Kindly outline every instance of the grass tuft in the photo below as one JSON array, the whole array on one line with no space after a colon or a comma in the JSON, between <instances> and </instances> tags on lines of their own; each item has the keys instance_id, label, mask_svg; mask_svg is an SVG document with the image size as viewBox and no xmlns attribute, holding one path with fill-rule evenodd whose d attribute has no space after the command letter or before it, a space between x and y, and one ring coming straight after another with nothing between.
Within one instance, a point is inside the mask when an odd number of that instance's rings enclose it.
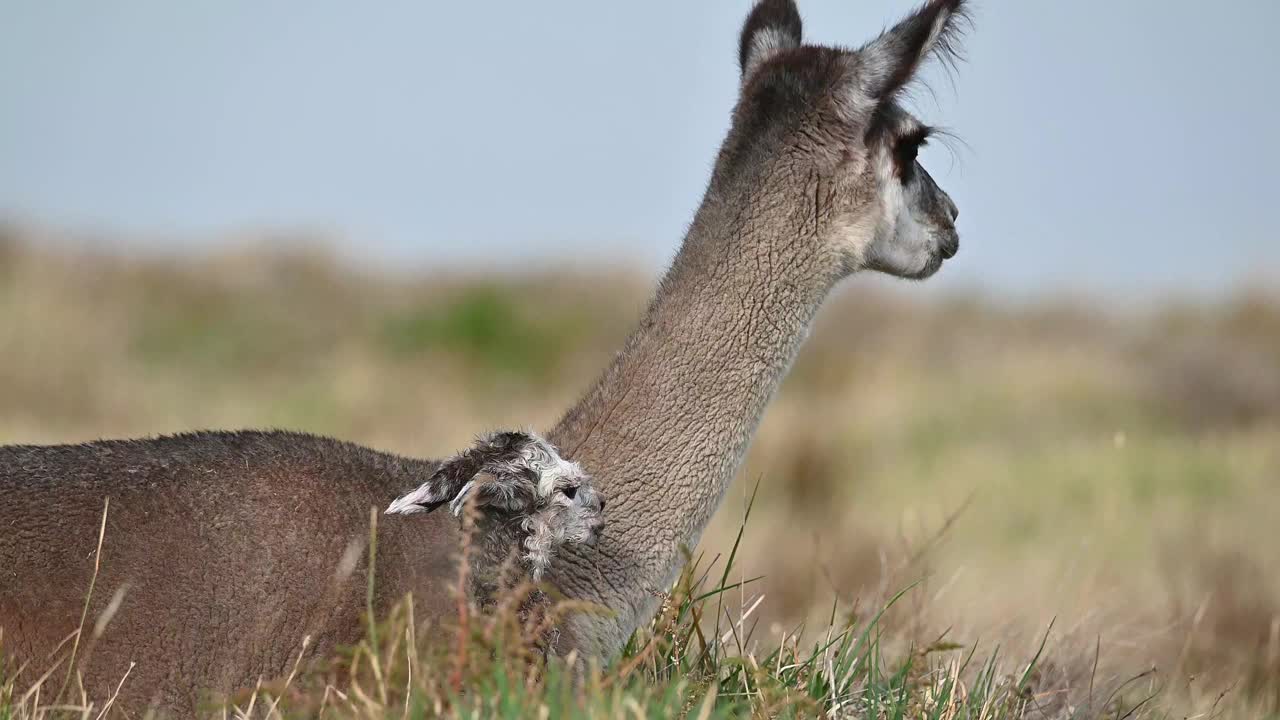
<instances>
[{"instance_id":1,"label":"grass tuft","mask_svg":"<svg viewBox=\"0 0 1280 720\"><path fill-rule=\"evenodd\" d=\"M282 679L261 682L205 707L203 716L279 719L317 717L362 719L383 718L719 718L742 717L797 718L908 718L997 720L1032 716L1040 698L1078 692L1076 688L1046 686L1039 664L1050 637L1047 631L1035 655L1021 665L1006 665L997 648L982 657L979 648L939 639L926 647L894 650L882 618L917 586L900 590L865 620L834 612L819 641L803 642L799 634L785 634L777 641L760 641L752 615L764 598L750 595L735 611L725 606L728 593L749 587L752 581L727 582L735 570L731 553L715 582L711 582L715 563L689 562L663 600L654 621L630 638L621 657L610 668L600 669L572 655L544 662L542 649L549 627L570 612L604 611L563 600L552 603L544 615L526 616L517 611L534 588L525 583L509 589L491 609L479 610L456 590L459 615L450 630L458 642L429 644L417 640L428 635L414 623L413 598L408 596L378 623L371 623L364 641L320 662L303 662L309 640L305 640L291 671ZM0 665L0 720L42 720L72 714L82 717L110 717L114 696L65 702L44 694L51 673L31 688L18 688L14 673ZM1107 702L1113 713L1125 705L1117 694ZM466 564L462 565L458 588L466 587Z\"/></svg>"}]
</instances>

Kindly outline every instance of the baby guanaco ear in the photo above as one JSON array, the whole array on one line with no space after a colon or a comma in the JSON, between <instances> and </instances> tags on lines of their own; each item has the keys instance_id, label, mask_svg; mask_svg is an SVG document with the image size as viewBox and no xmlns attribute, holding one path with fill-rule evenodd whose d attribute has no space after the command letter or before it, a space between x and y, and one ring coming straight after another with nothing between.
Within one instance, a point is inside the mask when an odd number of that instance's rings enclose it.
<instances>
[{"instance_id":1,"label":"baby guanaco ear","mask_svg":"<svg viewBox=\"0 0 1280 720\"><path fill-rule=\"evenodd\" d=\"M448 502L456 514L461 508L467 496L481 477L482 461L473 450L468 449L444 461L430 477L417 488L395 500L386 510L385 514L412 514L432 511Z\"/></svg>"}]
</instances>

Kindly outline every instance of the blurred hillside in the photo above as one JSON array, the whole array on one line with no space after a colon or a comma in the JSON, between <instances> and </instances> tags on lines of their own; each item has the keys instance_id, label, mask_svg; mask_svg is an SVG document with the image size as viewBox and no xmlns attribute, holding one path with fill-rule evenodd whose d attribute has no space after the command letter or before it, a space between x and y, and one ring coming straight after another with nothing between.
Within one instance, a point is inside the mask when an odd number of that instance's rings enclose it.
<instances>
[{"instance_id":1,"label":"blurred hillside","mask_svg":"<svg viewBox=\"0 0 1280 720\"><path fill-rule=\"evenodd\" d=\"M975 294L915 299L910 285L869 287L855 277L822 312L817 328L768 413L744 470L700 548L710 557L730 547L752 484L761 486L739 562L745 576L765 575L740 597L766 596L755 615L771 633L829 612L834 599L847 611L921 579L892 620L923 645L945 632L958 643L997 642L1023 653L1056 616L1052 642L1090 659L1097 641L1105 660L1121 668L1160 667L1163 681L1194 695L1216 692L1218 678L1241 678L1236 692L1274 701L1280 675L1280 477L1280 298L1249 292L1211 305L1167 302L1137 310L1052 298L1012 307ZM644 306L654 277L610 276L396 277L360 274L307 251L249 251L182 260L43 249L11 233L0 238L0 443L67 442L214 427L294 427L422 457L446 454L486 427L549 426L607 363Z\"/></svg>"}]
</instances>

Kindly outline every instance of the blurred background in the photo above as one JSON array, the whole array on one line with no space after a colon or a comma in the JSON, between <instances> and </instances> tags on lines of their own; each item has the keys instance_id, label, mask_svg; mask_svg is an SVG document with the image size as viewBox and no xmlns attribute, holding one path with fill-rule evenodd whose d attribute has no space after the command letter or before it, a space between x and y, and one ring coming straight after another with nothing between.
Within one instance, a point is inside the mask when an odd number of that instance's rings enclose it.
<instances>
[{"instance_id":1,"label":"blurred background","mask_svg":"<svg viewBox=\"0 0 1280 720\"><path fill-rule=\"evenodd\" d=\"M294 427L424 457L446 454L486 427L551 424L613 356L698 204L736 95L736 31L750 3L381 3L0 3L0 443L62 442L218 427ZM961 207L962 252L925 285L857 276L834 298L768 414L743 472L700 549L709 559L732 545L751 486L761 486L739 559L743 576L765 575L742 596L765 632L778 633L831 611L864 612L876 599L921 580L893 616L907 638L1032 648L1053 618L1057 661L1087 671L1096 651L1119 672L1158 666L1162 683L1211 699L1226 682L1249 701L1276 703L1280 661L1280 248L1273 221L1280 107L1275 81L1280 3L1082 2L979 3L965 63L951 76L934 68L914 104L923 119L951 128L960 140L927 148L922 161ZM810 41L858 44L909 9L903 0L806 0L801 5Z\"/></svg>"}]
</instances>

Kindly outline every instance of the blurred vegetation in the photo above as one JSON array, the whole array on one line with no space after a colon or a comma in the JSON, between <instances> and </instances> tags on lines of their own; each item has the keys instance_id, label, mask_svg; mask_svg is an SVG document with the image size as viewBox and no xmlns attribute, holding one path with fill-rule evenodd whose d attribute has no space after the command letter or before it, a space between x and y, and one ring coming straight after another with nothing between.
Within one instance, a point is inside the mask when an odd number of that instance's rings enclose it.
<instances>
[{"instance_id":1,"label":"blurred vegetation","mask_svg":"<svg viewBox=\"0 0 1280 720\"><path fill-rule=\"evenodd\" d=\"M691 561L668 594L653 621L630 638L617 662L605 669L574 656L542 661L543 629L564 613L600 610L561 600L527 617L516 612L533 588L523 583L501 593L495 609L481 612L459 597L459 614L443 627L445 642L423 640L412 620L412 598L406 598L384 619L369 627L360 644L308 663L304 640L288 673L225 696L207 696L198 711L199 716L276 719L321 717L369 720L376 718L654 718L902 718L1008 720L1036 717L1150 717L1149 672L1121 681L1098 681L1093 675L1075 677L1043 661L1044 642L1026 658L1008 659L995 650L968 648L940 637L928 646L899 651L886 648L881 618L906 592L896 594L871 613L829 617L822 642L804 644L796 633L761 646L749 610L729 611L725 596L744 584L726 581L733 572L732 555L724 563ZM29 690L0 663L0 717L10 720L50 720L58 716L101 717L112 715L114 697L94 698L76 684L56 690L56 679L39 678Z\"/></svg>"},{"instance_id":2,"label":"blurred vegetation","mask_svg":"<svg viewBox=\"0 0 1280 720\"><path fill-rule=\"evenodd\" d=\"M530 303L520 292L484 284L466 288L440 305L428 304L414 307L393 316L384 323L382 340L391 352L413 356L437 351L454 356L482 372L499 372L512 375L525 382L543 381L580 347L583 335L590 330L582 318L565 314L549 315L537 313L538 303Z\"/></svg>"},{"instance_id":3,"label":"blurred vegetation","mask_svg":"<svg viewBox=\"0 0 1280 720\"><path fill-rule=\"evenodd\" d=\"M913 287L853 280L824 308L814 333L766 416L741 477L698 548L708 558L727 551L737 534L748 487L760 477L759 497L737 558L739 579L765 576L734 601L744 607L764 595L753 615L763 642L776 644L800 622L825 629L833 601L844 611L919 582L877 625L901 647L926 647L943 633L964 647L989 640L1028 658L1055 617L1046 671L1089 664L1098 648L1105 671L1127 677L1152 667L1176 713L1208 706L1226 689L1233 713L1262 716L1280 706L1280 556L1274 520L1280 512L1280 298L1259 290L1207 302L1175 298L1134 307L1058 297L1011 305L975 292L918 296ZM61 442L217 427L283 426L328 434L407 454L439 457L486 427L550 425L607 363L644 307L653 279L623 275L472 277L359 273L308 251L244 251L181 261L44 248L0 234L0 442Z\"/></svg>"}]
</instances>

